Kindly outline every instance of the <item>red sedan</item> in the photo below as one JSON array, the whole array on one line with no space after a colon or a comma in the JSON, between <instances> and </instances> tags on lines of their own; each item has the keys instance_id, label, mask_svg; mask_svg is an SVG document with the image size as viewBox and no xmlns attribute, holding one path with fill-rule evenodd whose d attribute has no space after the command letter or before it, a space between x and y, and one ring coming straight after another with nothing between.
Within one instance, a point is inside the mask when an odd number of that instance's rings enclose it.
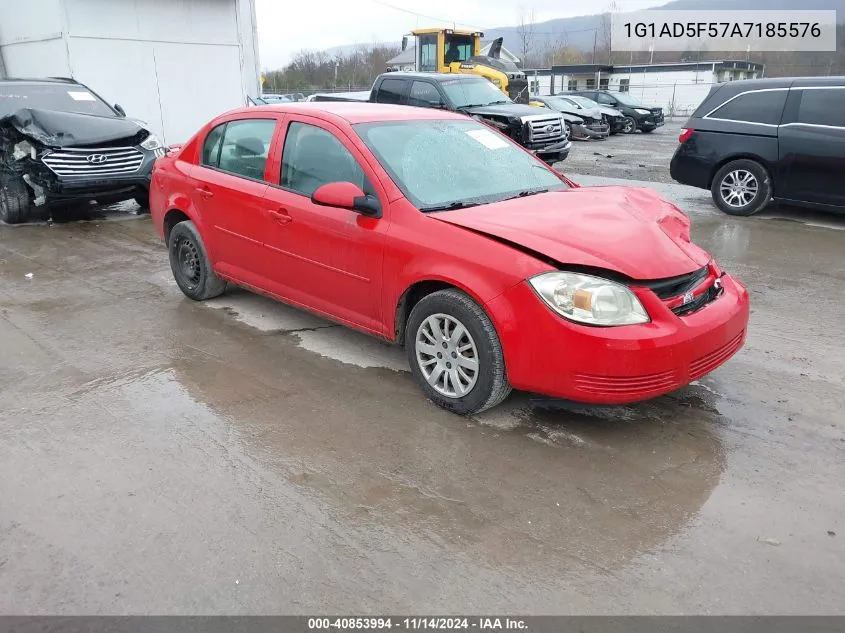
<instances>
[{"instance_id":1,"label":"red sedan","mask_svg":"<svg viewBox=\"0 0 845 633\"><path fill-rule=\"evenodd\" d=\"M428 396L437 404L456 413L474 413L496 405L514 388L590 403L627 403L668 393L716 369L742 347L750 309L747 290L690 240L688 217L650 190L624 187L580 188L498 132L470 118L434 109L360 103L327 102L253 107L229 112L208 123L185 145L156 162L149 199L155 228L167 245L175 281L189 298L201 301L221 294L229 281L406 347L411 370Z\"/></svg>"}]
</instances>

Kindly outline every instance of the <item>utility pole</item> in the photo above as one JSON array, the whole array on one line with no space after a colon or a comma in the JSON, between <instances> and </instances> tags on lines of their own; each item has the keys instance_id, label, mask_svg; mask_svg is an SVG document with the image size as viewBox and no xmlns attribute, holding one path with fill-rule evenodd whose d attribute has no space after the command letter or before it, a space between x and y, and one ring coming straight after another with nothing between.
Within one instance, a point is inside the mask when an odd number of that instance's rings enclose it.
<instances>
[{"instance_id":1,"label":"utility pole","mask_svg":"<svg viewBox=\"0 0 845 633\"><path fill-rule=\"evenodd\" d=\"M592 59L592 63L595 64L596 57L597 43L597 29L594 33L594 43Z\"/></svg>"}]
</instances>

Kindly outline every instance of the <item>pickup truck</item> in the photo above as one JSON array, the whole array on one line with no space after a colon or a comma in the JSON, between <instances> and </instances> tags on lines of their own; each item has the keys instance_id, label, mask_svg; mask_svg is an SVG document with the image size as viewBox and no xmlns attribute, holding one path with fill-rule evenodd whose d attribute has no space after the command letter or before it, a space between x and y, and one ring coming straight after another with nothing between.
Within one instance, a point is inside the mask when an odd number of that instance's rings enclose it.
<instances>
[{"instance_id":1,"label":"pickup truck","mask_svg":"<svg viewBox=\"0 0 845 633\"><path fill-rule=\"evenodd\" d=\"M388 72L377 77L370 92L317 94L309 97L309 101L363 101L444 109L461 113L475 118L499 130L548 163L566 160L572 145L563 114L527 105L516 104L487 79L476 75L451 73Z\"/></svg>"}]
</instances>

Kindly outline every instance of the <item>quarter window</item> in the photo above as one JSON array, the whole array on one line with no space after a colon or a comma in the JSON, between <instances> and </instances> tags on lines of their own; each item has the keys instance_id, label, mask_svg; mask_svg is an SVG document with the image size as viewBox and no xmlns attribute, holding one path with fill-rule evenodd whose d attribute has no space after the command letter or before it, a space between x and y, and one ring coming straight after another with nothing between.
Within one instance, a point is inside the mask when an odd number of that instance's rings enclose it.
<instances>
[{"instance_id":1,"label":"quarter window","mask_svg":"<svg viewBox=\"0 0 845 633\"><path fill-rule=\"evenodd\" d=\"M263 180L268 154L276 124L276 120L262 119L249 119L230 122L212 131L207 138L203 150L203 163L230 173L257 180ZM212 140L212 136L217 129L223 129L222 142ZM208 162L206 162L206 149L208 149ZM219 147L215 146L219 142Z\"/></svg>"},{"instance_id":2,"label":"quarter window","mask_svg":"<svg viewBox=\"0 0 845 633\"><path fill-rule=\"evenodd\" d=\"M212 129L207 135L203 145L201 162L204 166L217 167L219 163L220 149L226 125L225 123Z\"/></svg>"},{"instance_id":3,"label":"quarter window","mask_svg":"<svg viewBox=\"0 0 845 633\"><path fill-rule=\"evenodd\" d=\"M845 88L838 88L834 89L803 89L798 114L798 123L804 123L845 128L845 109L842 105L842 100L845 95Z\"/></svg>"},{"instance_id":4,"label":"quarter window","mask_svg":"<svg viewBox=\"0 0 845 633\"><path fill-rule=\"evenodd\" d=\"M303 123L293 122L289 126L285 141L282 159L281 178L281 186L309 197L322 185L334 182L350 182L356 185L366 193L375 193L358 162L340 141L331 133L321 128Z\"/></svg>"},{"instance_id":5,"label":"quarter window","mask_svg":"<svg viewBox=\"0 0 845 633\"><path fill-rule=\"evenodd\" d=\"M776 91L754 92L742 94L726 103L710 114L705 118L714 118L735 121L776 125L780 123L781 117L787 94L787 90L778 90Z\"/></svg>"}]
</instances>

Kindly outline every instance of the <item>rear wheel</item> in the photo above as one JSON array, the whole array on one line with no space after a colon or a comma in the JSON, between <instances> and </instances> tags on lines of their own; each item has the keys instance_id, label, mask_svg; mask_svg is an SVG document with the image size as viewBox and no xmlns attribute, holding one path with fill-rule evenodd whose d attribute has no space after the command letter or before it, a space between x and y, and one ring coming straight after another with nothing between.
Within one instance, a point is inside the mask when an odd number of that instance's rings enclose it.
<instances>
[{"instance_id":1,"label":"rear wheel","mask_svg":"<svg viewBox=\"0 0 845 633\"><path fill-rule=\"evenodd\" d=\"M411 312L405 332L405 345L411 370L426 394L438 406L458 414L474 414L497 405L512 391L506 376L503 351L493 324L483 309L466 294L456 289L448 289L433 293L420 300Z\"/></svg>"},{"instance_id":2,"label":"rear wheel","mask_svg":"<svg viewBox=\"0 0 845 633\"><path fill-rule=\"evenodd\" d=\"M31 216L31 209L30 190L22 178L9 174L0 175L0 220L8 224L15 224L27 221Z\"/></svg>"},{"instance_id":3,"label":"rear wheel","mask_svg":"<svg viewBox=\"0 0 845 633\"><path fill-rule=\"evenodd\" d=\"M214 273L201 237L194 223L190 221L184 221L177 224L172 228L168 237L168 249L171 268L176 282L185 295L194 300L199 301L206 300L220 295L225 291L226 283Z\"/></svg>"},{"instance_id":4,"label":"rear wheel","mask_svg":"<svg viewBox=\"0 0 845 633\"><path fill-rule=\"evenodd\" d=\"M718 208L727 214L739 216L749 216L759 211L767 205L771 196L771 182L767 171L757 162L747 159L739 159L731 162L723 166L714 176L711 186L711 193L714 201Z\"/></svg>"}]
</instances>

